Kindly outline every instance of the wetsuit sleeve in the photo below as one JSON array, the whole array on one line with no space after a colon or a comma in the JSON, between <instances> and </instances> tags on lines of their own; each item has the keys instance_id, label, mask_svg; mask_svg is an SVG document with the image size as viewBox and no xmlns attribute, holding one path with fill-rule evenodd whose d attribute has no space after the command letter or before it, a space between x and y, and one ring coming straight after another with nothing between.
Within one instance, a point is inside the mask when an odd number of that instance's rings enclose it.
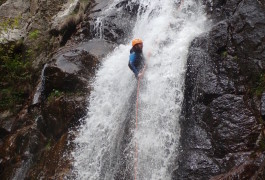
<instances>
[{"instance_id":1,"label":"wetsuit sleeve","mask_svg":"<svg viewBox=\"0 0 265 180\"><path fill-rule=\"evenodd\" d=\"M134 73L137 78L139 72L135 66L134 63L136 59L136 57L135 53L131 53L133 54L130 54L129 61L129 66Z\"/></svg>"}]
</instances>

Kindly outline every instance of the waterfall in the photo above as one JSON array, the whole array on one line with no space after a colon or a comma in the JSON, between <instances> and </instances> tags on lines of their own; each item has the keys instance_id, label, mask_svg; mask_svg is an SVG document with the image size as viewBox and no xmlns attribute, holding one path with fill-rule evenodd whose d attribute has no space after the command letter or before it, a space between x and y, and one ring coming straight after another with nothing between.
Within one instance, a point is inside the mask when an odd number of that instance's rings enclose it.
<instances>
[{"instance_id":1,"label":"waterfall","mask_svg":"<svg viewBox=\"0 0 265 180\"><path fill-rule=\"evenodd\" d=\"M124 45L120 45L110 54L104 59L102 65L97 72L94 80L92 84L93 89L89 98L88 114L82 125L74 142L76 146L72 154L74 159L73 166L73 170L77 179L103 179L107 180L116 179L134 179L135 143L136 141L138 154L137 161L137 179L142 180L164 180L171 179L171 174L177 165L176 163L178 144L180 133L180 128L178 123L183 99L183 88L185 75L188 50L191 41L197 36L205 31L206 17L203 11L203 7L196 0L133 0L140 4L133 34L129 39L140 38L144 40L144 54L151 53L151 56L147 63L148 67L140 86L138 118L138 128L135 132L135 110L136 90L137 82L133 74L128 67L128 60L131 43ZM117 0L112 3L117 3Z\"/></svg>"},{"instance_id":2,"label":"waterfall","mask_svg":"<svg viewBox=\"0 0 265 180\"><path fill-rule=\"evenodd\" d=\"M95 35L96 38L103 39L103 29L102 25L103 23L101 17L98 17L95 22L94 32L95 31L96 32Z\"/></svg>"},{"instance_id":3,"label":"waterfall","mask_svg":"<svg viewBox=\"0 0 265 180\"><path fill-rule=\"evenodd\" d=\"M41 102L41 98L44 98L42 97L45 85L45 77L44 73L47 67L47 64L45 64L41 72L40 82L39 83L35 92L34 97L32 103L32 105L35 105Z\"/></svg>"}]
</instances>

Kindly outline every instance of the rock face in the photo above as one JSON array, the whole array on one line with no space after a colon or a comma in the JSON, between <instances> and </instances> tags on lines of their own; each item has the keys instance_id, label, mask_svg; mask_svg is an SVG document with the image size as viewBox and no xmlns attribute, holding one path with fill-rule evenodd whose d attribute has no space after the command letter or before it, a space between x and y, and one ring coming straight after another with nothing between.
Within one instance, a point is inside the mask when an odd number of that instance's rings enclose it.
<instances>
[{"instance_id":1,"label":"rock face","mask_svg":"<svg viewBox=\"0 0 265 180\"><path fill-rule=\"evenodd\" d=\"M139 6L138 2L127 1L129 0L123 0L114 5L114 8L109 8L110 3L107 1L98 0L95 7L93 7L89 16L90 34L91 38L100 38L109 41L117 43L123 43L127 40L124 38L130 37L130 34L132 31ZM87 21L85 19L84 23ZM81 25L84 26L85 24Z\"/></svg>"},{"instance_id":2,"label":"rock face","mask_svg":"<svg viewBox=\"0 0 265 180\"><path fill-rule=\"evenodd\" d=\"M125 42L125 37L131 32L126 21L131 20L132 26L136 14L135 11L138 6L128 1L121 1L117 4L114 4L119 13L114 10L105 14L101 12L109 5L109 1L102 0L90 1L55 1L51 0L45 1L26 1L7 0L5 4L0 4L0 16L3 19L8 18L7 13L11 19L21 15L20 29L22 36L17 38L25 37L22 41L28 46L31 46L36 55L33 64L34 68L40 70L36 76L40 76L36 87L17 115L13 115L8 111L4 112L0 112L0 179L65 179L71 169L71 155L69 154L72 146L69 142L75 135L69 131L74 130L80 124L80 120L86 115L87 107L87 101L91 88L89 85L102 58L115 48L115 43ZM37 40L33 41L28 35L32 32L38 32ZM65 16L69 10L74 17ZM73 180L74 177L67 177ZM15 8L20 6L20 10Z\"/></svg>"},{"instance_id":3,"label":"rock face","mask_svg":"<svg viewBox=\"0 0 265 180\"><path fill-rule=\"evenodd\" d=\"M8 128L1 128L1 139L0 150L1 154L0 169L0 177L4 179L19 177L27 179L52 178L64 178L70 169L70 155L68 154L71 148L68 143L72 136L68 131L79 125L80 119L86 115L87 100L90 90L89 82L94 75L95 71L100 64L100 60L115 47L113 43L108 43L103 40L93 40L62 49L55 54L47 64L43 67L41 81L39 84L42 88L36 88L36 94L39 89L41 90L39 99L25 107L15 119L9 122L11 127L9 131Z\"/></svg>"},{"instance_id":4,"label":"rock face","mask_svg":"<svg viewBox=\"0 0 265 180\"><path fill-rule=\"evenodd\" d=\"M60 1L50 0L46 1L28 0L8 0L0 6L0 22L8 18L13 19L18 17L19 23L17 28L16 26L13 33L11 32L11 36L6 39L9 41L15 41L24 38L27 42L28 34L32 31L37 30L41 31L38 39L41 39L37 42L40 43L46 40L48 35L47 31L49 28L49 23L54 15L56 15L66 1Z\"/></svg>"},{"instance_id":5,"label":"rock face","mask_svg":"<svg viewBox=\"0 0 265 180\"><path fill-rule=\"evenodd\" d=\"M214 24L211 30L197 38L192 42L189 53L185 87L185 97L181 122L182 129L180 153L178 160L179 166L174 175L174 179L247 179L263 177L264 171L264 163L265 159L262 147L264 140L264 136L261 132L262 129L260 108L261 98L261 94L265 89L264 83L265 37L265 1L253 1L249 0L229 1L218 0L210 1L205 0L204 3Z\"/></svg>"},{"instance_id":6,"label":"rock face","mask_svg":"<svg viewBox=\"0 0 265 180\"><path fill-rule=\"evenodd\" d=\"M58 173L56 177L63 173L67 173L69 159L63 158L63 154L68 153L67 143L70 137L68 131L76 126L81 118L85 116L87 103L86 98L90 90L88 82L93 75L99 62L98 58L84 50L79 50L72 47L73 51L58 52L54 57L51 63L45 66L44 72L45 86L42 93L43 97L35 104L25 107L11 124L11 130L1 128L1 143L0 147L1 157L0 165L1 169L0 175L1 179L16 178L42 178L53 177L54 173ZM63 163L61 164L56 164L56 159ZM51 158L54 162L46 161Z\"/></svg>"}]
</instances>

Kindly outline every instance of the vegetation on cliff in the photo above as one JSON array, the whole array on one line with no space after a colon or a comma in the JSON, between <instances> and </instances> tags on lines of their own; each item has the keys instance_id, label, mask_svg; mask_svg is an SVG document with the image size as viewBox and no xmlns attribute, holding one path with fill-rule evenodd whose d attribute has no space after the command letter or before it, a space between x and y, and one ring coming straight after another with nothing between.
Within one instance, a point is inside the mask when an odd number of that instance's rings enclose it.
<instances>
[{"instance_id":1,"label":"vegetation on cliff","mask_svg":"<svg viewBox=\"0 0 265 180\"><path fill-rule=\"evenodd\" d=\"M32 66L31 68L32 62L32 53L31 49L26 47L23 43L22 39L18 41L13 42L9 42L5 39L2 39L2 43L0 45L0 85L1 89L0 94L0 112L6 110L10 109L12 110L19 109L28 97L31 91L32 85ZM19 23L19 18L12 19L10 18L0 23L0 32L3 34L8 32L8 30L13 29L17 27Z\"/></svg>"},{"instance_id":2,"label":"vegetation on cliff","mask_svg":"<svg viewBox=\"0 0 265 180\"><path fill-rule=\"evenodd\" d=\"M83 18L83 14L86 10L88 16L91 3L85 0L79 2L75 7L74 11L58 21L55 27L51 24L56 22L58 13L63 12L67 9L70 2L51 0L47 0L45 3L37 1L8 1L0 7L0 96L0 179L22 179L27 178L32 179L41 178L54 176L55 179L61 179L68 171L69 162L70 155L66 158L62 155L67 152L68 141L69 137L68 130L78 123L79 119L85 116L86 108L86 96L90 89L88 86L88 80L96 70L95 66L99 63L98 58L88 52L89 47L74 47L75 42L70 40L79 29L79 41L90 33L88 22L88 18L86 23L82 22ZM39 85L42 98L34 104L35 90L37 93ZM57 159L62 160L62 163L58 163ZM15 10L14 7L22 7ZM51 165L50 159L54 159ZM53 34L54 30L59 33ZM83 23L82 28L79 23Z\"/></svg>"},{"instance_id":3,"label":"vegetation on cliff","mask_svg":"<svg viewBox=\"0 0 265 180\"><path fill-rule=\"evenodd\" d=\"M32 80L31 69L32 71L31 65L31 61L28 55L23 52L23 44L18 44L20 43L14 44L9 44L1 45L0 50L0 59L1 63L0 70L0 84L1 88L0 95L0 111L6 110L10 108L14 110L16 107L20 106L29 95L30 90L32 86L31 87Z\"/></svg>"}]
</instances>

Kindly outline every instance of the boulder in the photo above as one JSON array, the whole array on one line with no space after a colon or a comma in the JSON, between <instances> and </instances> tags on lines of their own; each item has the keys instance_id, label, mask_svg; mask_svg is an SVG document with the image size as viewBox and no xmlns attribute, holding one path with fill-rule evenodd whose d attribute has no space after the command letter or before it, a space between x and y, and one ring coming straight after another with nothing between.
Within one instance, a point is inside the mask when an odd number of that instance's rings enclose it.
<instances>
[{"instance_id":1,"label":"boulder","mask_svg":"<svg viewBox=\"0 0 265 180\"><path fill-rule=\"evenodd\" d=\"M86 92L89 88L88 83L91 77L94 75L95 71L100 64L100 60L109 52L115 47L114 44L107 42L103 40L89 40L91 41L81 43L75 46L71 46L64 49L56 53L51 60L52 61L44 66L41 74L40 81L35 91L35 95L33 101L33 105L39 104L49 96L53 91L68 92Z\"/></svg>"}]
</instances>

